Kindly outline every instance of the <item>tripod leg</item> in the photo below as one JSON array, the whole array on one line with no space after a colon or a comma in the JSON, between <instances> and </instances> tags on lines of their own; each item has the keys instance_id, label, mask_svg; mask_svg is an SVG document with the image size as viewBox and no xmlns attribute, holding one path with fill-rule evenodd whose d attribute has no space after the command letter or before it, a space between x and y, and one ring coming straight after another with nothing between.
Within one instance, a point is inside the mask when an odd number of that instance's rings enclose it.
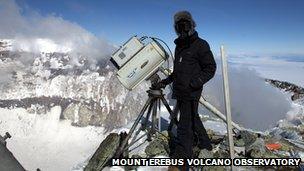
<instances>
[{"instance_id":1,"label":"tripod leg","mask_svg":"<svg viewBox=\"0 0 304 171\"><path fill-rule=\"evenodd\" d=\"M162 97L164 96L160 97L163 103L168 111L171 116L173 112L170 107L168 103L164 97Z\"/></svg>"},{"instance_id":2,"label":"tripod leg","mask_svg":"<svg viewBox=\"0 0 304 171\"><path fill-rule=\"evenodd\" d=\"M175 106L177 107L173 110L175 111L172 111L168 103L164 97L162 95L161 99L163 103L168 111L170 115L171 119L168 129L170 132L171 128L172 130L173 124L177 124L178 123L177 119L176 115L177 117L178 106Z\"/></svg>"},{"instance_id":3,"label":"tripod leg","mask_svg":"<svg viewBox=\"0 0 304 171\"><path fill-rule=\"evenodd\" d=\"M158 129L161 133L161 99L158 99L158 113L159 111L158 115L159 113L158 118Z\"/></svg>"},{"instance_id":4,"label":"tripod leg","mask_svg":"<svg viewBox=\"0 0 304 171\"><path fill-rule=\"evenodd\" d=\"M140 121L146 110L150 103L152 99L152 97L149 97L146 102L139 115L136 119L129 132L125 139L123 140L116 153L115 156L117 158L121 155L127 143L134 131L136 127Z\"/></svg>"},{"instance_id":5,"label":"tripod leg","mask_svg":"<svg viewBox=\"0 0 304 171\"><path fill-rule=\"evenodd\" d=\"M156 99L154 105L153 103L153 107L152 122L152 127L151 132L153 135L156 131L155 130L156 119L157 115L157 107L158 99Z\"/></svg>"},{"instance_id":6,"label":"tripod leg","mask_svg":"<svg viewBox=\"0 0 304 171\"><path fill-rule=\"evenodd\" d=\"M145 120L143 124L142 123L141 128L136 131L135 134L130 143L131 144L135 141L137 137L140 132L141 131L142 131L146 130L150 115L151 115L151 110L155 101L153 98L152 98L150 102L150 105L149 105Z\"/></svg>"},{"instance_id":7,"label":"tripod leg","mask_svg":"<svg viewBox=\"0 0 304 171\"><path fill-rule=\"evenodd\" d=\"M148 128L147 136L147 140L150 141L152 140L152 135L156 132L154 131L155 129L155 115L154 117L155 113L155 107L157 107L157 99L154 98L153 100L153 104L151 104L152 112L151 127L152 128Z\"/></svg>"},{"instance_id":8,"label":"tripod leg","mask_svg":"<svg viewBox=\"0 0 304 171\"><path fill-rule=\"evenodd\" d=\"M132 139L130 143L131 144L133 144L133 141L134 143L136 139L142 129L138 129L135 133L135 134Z\"/></svg>"},{"instance_id":9,"label":"tripod leg","mask_svg":"<svg viewBox=\"0 0 304 171\"><path fill-rule=\"evenodd\" d=\"M152 108L154 103L155 103L155 99L151 99L151 100L147 113L145 120L142 126L142 130L145 130L147 126L151 113Z\"/></svg>"}]
</instances>

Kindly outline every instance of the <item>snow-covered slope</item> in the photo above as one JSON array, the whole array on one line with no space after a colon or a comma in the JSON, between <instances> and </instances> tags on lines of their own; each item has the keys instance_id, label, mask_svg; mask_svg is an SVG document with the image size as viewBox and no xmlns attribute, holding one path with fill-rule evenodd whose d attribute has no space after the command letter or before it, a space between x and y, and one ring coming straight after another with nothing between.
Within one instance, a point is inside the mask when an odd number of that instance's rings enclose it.
<instances>
[{"instance_id":1,"label":"snow-covered slope","mask_svg":"<svg viewBox=\"0 0 304 171\"><path fill-rule=\"evenodd\" d=\"M108 62L109 58L105 58L98 61L79 54L61 51L50 42L46 41L39 41L35 42L41 51L39 52L33 52L25 47L15 50L11 45L14 40L0 40L0 135L8 132L12 135L7 144L9 149L26 169L31 170L35 170L39 168L43 170L53 170L64 171L76 168L79 163L84 163L94 152L100 143L110 130L124 125L137 116L141 108L147 97L145 90L148 88L146 84L142 84L133 91L129 91L122 86L114 74L114 67Z\"/></svg>"},{"instance_id":2,"label":"snow-covered slope","mask_svg":"<svg viewBox=\"0 0 304 171\"><path fill-rule=\"evenodd\" d=\"M107 134L104 133L104 128L100 127L88 126L83 128L71 126L71 121L67 120L60 120L60 106L53 107L48 113L41 115L28 113L25 109L20 108L11 110L7 109L0 109L0 133L3 134L6 130L12 135L11 139L7 140L7 147L27 170L35 170L38 168L51 171L56 170L60 170L64 171L71 170L73 167L89 158L94 152L100 143Z\"/></svg>"},{"instance_id":3,"label":"snow-covered slope","mask_svg":"<svg viewBox=\"0 0 304 171\"><path fill-rule=\"evenodd\" d=\"M282 91L289 94L290 97L292 101L291 107L292 106L291 110L286 113L286 118L282 120L278 121L278 127L284 127L289 126L301 127L304 123L304 88L288 82L276 80L266 79L267 82L274 86L278 88Z\"/></svg>"},{"instance_id":4,"label":"snow-covered slope","mask_svg":"<svg viewBox=\"0 0 304 171\"><path fill-rule=\"evenodd\" d=\"M40 113L38 109L43 108L43 111L48 111L50 106L58 105L62 106L61 119L70 119L74 124L79 126L94 125L105 125L107 120L111 120L111 124L107 125L112 128L126 124L128 120L132 119L139 112L140 108L147 96L144 92L148 87L144 83L131 92L124 88L118 81L114 73L114 67L109 63L108 59L103 59L99 61L92 60L79 54L51 52L45 52L35 53L20 51L0 51L2 55L0 59L0 72L4 76L0 76L0 87L1 91L0 96L0 107L20 107L27 108L34 112ZM50 103L49 105L45 99L43 106L40 98L49 99ZM79 114L74 115L75 112Z\"/></svg>"}]
</instances>

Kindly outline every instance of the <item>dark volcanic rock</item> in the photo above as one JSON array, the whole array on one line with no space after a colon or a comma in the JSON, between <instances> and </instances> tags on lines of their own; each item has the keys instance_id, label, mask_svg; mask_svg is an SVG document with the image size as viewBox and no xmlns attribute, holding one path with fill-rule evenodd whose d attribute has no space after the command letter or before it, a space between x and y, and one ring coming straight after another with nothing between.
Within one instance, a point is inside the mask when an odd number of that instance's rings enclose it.
<instances>
[{"instance_id":1,"label":"dark volcanic rock","mask_svg":"<svg viewBox=\"0 0 304 171\"><path fill-rule=\"evenodd\" d=\"M250 132L246 130L241 130L237 136L237 139L242 139L243 143L244 141L245 146L249 146L253 143L255 142L258 137L258 135L252 132Z\"/></svg>"},{"instance_id":2,"label":"dark volcanic rock","mask_svg":"<svg viewBox=\"0 0 304 171\"><path fill-rule=\"evenodd\" d=\"M148 157L153 157L159 155L169 156L170 151L168 143L168 134L165 130L162 134L157 133L155 138L149 144L145 149L145 152Z\"/></svg>"},{"instance_id":3,"label":"dark volcanic rock","mask_svg":"<svg viewBox=\"0 0 304 171\"><path fill-rule=\"evenodd\" d=\"M213 152L211 151L205 150L207 149L202 149L199 154L198 157L199 158L213 158L214 156L213 157Z\"/></svg>"},{"instance_id":4,"label":"dark volcanic rock","mask_svg":"<svg viewBox=\"0 0 304 171\"><path fill-rule=\"evenodd\" d=\"M145 152L147 155L147 156L152 157L160 155L168 156L168 153L166 149L167 144L164 144L161 140L157 139L154 140L146 147Z\"/></svg>"},{"instance_id":5,"label":"dark volcanic rock","mask_svg":"<svg viewBox=\"0 0 304 171\"><path fill-rule=\"evenodd\" d=\"M246 156L255 158L259 158L263 157L263 153L264 155L266 151L265 144L264 140L260 138L257 138L253 143L245 147L245 152Z\"/></svg>"},{"instance_id":6,"label":"dark volcanic rock","mask_svg":"<svg viewBox=\"0 0 304 171\"><path fill-rule=\"evenodd\" d=\"M32 97L30 98L16 99L0 100L0 108L23 108L27 109L32 108L33 112L35 112L39 114L44 113L45 113L50 110L51 107L57 106L61 106L62 110L62 111L71 103L75 102L75 100L68 98L63 98L56 96L50 97L42 96L40 97ZM35 110L35 106L33 109L33 105L38 105L41 107L40 110Z\"/></svg>"},{"instance_id":7,"label":"dark volcanic rock","mask_svg":"<svg viewBox=\"0 0 304 171\"><path fill-rule=\"evenodd\" d=\"M295 100L299 99L304 98L304 88L301 87L291 83L284 81L274 80L270 79L266 79L266 83L267 82L276 87L288 92L292 92L294 94L291 96L291 100L295 101Z\"/></svg>"},{"instance_id":8,"label":"dark volcanic rock","mask_svg":"<svg viewBox=\"0 0 304 171\"><path fill-rule=\"evenodd\" d=\"M103 122L104 124L105 118L107 116L104 115L102 111L102 107L96 103L91 102L93 103L92 104L88 103L82 103L84 102L80 103L71 103L63 112L63 117L72 121L72 124L75 126L86 126L88 125L101 126ZM74 116L77 115L77 117Z\"/></svg>"},{"instance_id":9,"label":"dark volcanic rock","mask_svg":"<svg viewBox=\"0 0 304 171\"><path fill-rule=\"evenodd\" d=\"M116 151L116 150L119 146L120 142L120 135L116 133L110 133L106 138L100 145L94 154L85 168L84 171L99 171L103 169L107 164L108 161L115 155Z\"/></svg>"}]
</instances>

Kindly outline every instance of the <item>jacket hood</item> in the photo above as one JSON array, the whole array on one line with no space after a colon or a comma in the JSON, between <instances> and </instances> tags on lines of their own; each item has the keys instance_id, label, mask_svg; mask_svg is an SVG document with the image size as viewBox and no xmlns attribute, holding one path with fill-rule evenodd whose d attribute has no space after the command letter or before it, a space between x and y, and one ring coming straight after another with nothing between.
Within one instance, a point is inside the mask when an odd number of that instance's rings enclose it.
<instances>
[{"instance_id":1,"label":"jacket hood","mask_svg":"<svg viewBox=\"0 0 304 171\"><path fill-rule=\"evenodd\" d=\"M174 16L174 24L175 24L182 19L190 21L193 25L195 27L196 25L191 14L189 13L191 12L185 11L181 11L177 12Z\"/></svg>"},{"instance_id":2,"label":"jacket hood","mask_svg":"<svg viewBox=\"0 0 304 171\"><path fill-rule=\"evenodd\" d=\"M176 13L175 12L174 19L174 28L177 35L180 36L176 29L176 25L178 21L182 20L182 19L190 21L191 25L191 33L189 34L193 34L195 30L196 24L194 20L193 19L192 14L191 16L190 12L186 11L180 11Z\"/></svg>"}]
</instances>

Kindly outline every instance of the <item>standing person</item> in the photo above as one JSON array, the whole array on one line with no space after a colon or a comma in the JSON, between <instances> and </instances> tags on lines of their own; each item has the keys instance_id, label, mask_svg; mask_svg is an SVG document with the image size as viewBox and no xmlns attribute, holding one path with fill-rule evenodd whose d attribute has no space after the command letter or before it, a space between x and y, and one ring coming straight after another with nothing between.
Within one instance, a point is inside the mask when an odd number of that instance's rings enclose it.
<instances>
[{"instance_id":1,"label":"standing person","mask_svg":"<svg viewBox=\"0 0 304 171\"><path fill-rule=\"evenodd\" d=\"M179 11L174 16L174 27L178 38L173 42L176 43L174 65L173 72L165 79L159 82L159 87L164 87L173 82L173 89L172 98L177 100L177 106L180 112L179 122L177 126L177 143L171 157L174 158L189 158L193 157L192 147L194 142L194 136L197 136L199 148L203 149L212 150L211 142L200 118L198 114L198 106L200 97L203 89L203 85L210 80L214 76L216 69L216 64L212 53L209 46L208 42L200 38L196 30L195 31L196 24L191 15L188 11Z\"/></svg>"}]
</instances>

